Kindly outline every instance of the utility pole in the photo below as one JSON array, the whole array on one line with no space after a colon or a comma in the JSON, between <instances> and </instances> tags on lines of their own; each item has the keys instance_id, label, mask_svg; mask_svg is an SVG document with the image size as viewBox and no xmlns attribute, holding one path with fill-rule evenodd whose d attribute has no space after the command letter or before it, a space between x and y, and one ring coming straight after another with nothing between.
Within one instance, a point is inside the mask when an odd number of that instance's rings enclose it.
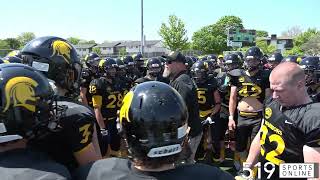
<instances>
[{"instance_id":1,"label":"utility pole","mask_svg":"<svg viewBox=\"0 0 320 180\"><path fill-rule=\"evenodd\" d=\"M141 0L141 53L143 56L144 52L144 36L143 27L144 29L143 22L143 0Z\"/></svg>"}]
</instances>

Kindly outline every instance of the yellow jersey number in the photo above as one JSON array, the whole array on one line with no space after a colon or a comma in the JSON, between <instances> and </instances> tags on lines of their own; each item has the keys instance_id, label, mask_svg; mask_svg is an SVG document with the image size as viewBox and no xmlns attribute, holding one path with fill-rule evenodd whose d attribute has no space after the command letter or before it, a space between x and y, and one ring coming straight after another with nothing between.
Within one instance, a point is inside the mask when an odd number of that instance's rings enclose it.
<instances>
[{"instance_id":1,"label":"yellow jersey number","mask_svg":"<svg viewBox=\"0 0 320 180\"><path fill-rule=\"evenodd\" d=\"M108 101L111 101L107 104L107 108L112 109L112 108L121 107L122 103L123 97L121 93L117 93L119 94L112 94L108 96Z\"/></svg>"},{"instance_id":2,"label":"yellow jersey number","mask_svg":"<svg viewBox=\"0 0 320 180\"><path fill-rule=\"evenodd\" d=\"M266 157L265 158L265 159L274 164L279 165L284 162L284 161L276 157L282 154L285 148L285 144L284 141L281 136L277 134L273 134L267 137L267 136L268 132L268 128L264 125L262 125L262 130L261 128L262 133L260 141L261 146L264 145L265 143L266 137L270 142L270 143L274 142L277 143L277 148L269 152L267 152L261 147L261 155Z\"/></svg>"},{"instance_id":3,"label":"yellow jersey number","mask_svg":"<svg viewBox=\"0 0 320 180\"><path fill-rule=\"evenodd\" d=\"M89 93L94 94L96 93L96 86L92 85L90 85L89 88Z\"/></svg>"},{"instance_id":4,"label":"yellow jersey number","mask_svg":"<svg viewBox=\"0 0 320 180\"><path fill-rule=\"evenodd\" d=\"M262 92L261 88L257 85L252 83L242 83L242 87L239 91L239 95L243 97L247 97L249 96L254 97L258 97Z\"/></svg>"},{"instance_id":5,"label":"yellow jersey number","mask_svg":"<svg viewBox=\"0 0 320 180\"><path fill-rule=\"evenodd\" d=\"M89 138L90 134L91 136L91 131L90 133L89 129L91 125L92 124L87 124L79 128L79 131L82 132L83 139L79 142L82 144L84 144L88 142Z\"/></svg>"},{"instance_id":6,"label":"yellow jersey number","mask_svg":"<svg viewBox=\"0 0 320 180\"><path fill-rule=\"evenodd\" d=\"M197 90L198 99L198 103L201 104L205 104L206 102L206 98L205 94L206 92L201 90Z\"/></svg>"}]
</instances>

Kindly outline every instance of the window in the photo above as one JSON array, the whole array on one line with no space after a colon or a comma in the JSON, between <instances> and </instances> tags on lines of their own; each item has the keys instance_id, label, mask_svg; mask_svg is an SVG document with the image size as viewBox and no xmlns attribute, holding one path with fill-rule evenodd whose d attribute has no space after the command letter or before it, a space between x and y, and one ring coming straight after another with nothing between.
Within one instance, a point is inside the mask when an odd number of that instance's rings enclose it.
<instances>
[{"instance_id":1,"label":"window","mask_svg":"<svg viewBox=\"0 0 320 180\"><path fill-rule=\"evenodd\" d=\"M104 48L101 49L106 50L108 49L104 47Z\"/></svg>"},{"instance_id":2,"label":"window","mask_svg":"<svg viewBox=\"0 0 320 180\"><path fill-rule=\"evenodd\" d=\"M147 48L151 48L151 45L147 45Z\"/></svg>"}]
</instances>

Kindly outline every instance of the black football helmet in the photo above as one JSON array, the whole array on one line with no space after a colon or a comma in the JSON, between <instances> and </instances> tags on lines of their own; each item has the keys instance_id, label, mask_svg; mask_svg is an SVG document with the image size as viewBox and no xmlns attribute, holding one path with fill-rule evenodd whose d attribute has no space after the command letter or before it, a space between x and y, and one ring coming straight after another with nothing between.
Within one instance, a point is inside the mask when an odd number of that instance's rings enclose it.
<instances>
[{"instance_id":1,"label":"black football helmet","mask_svg":"<svg viewBox=\"0 0 320 180\"><path fill-rule=\"evenodd\" d=\"M190 56L186 56L185 58L186 60L185 64L188 71L190 71L193 64L194 64L192 58Z\"/></svg>"},{"instance_id":2,"label":"black football helmet","mask_svg":"<svg viewBox=\"0 0 320 180\"><path fill-rule=\"evenodd\" d=\"M304 69L306 78L306 86L309 86L315 84L319 82L320 74L320 66L319 57L311 56L309 57L307 57L301 60L300 65L301 68Z\"/></svg>"},{"instance_id":3,"label":"black football helmet","mask_svg":"<svg viewBox=\"0 0 320 180\"><path fill-rule=\"evenodd\" d=\"M240 58L241 61L245 60L244 59L243 53L239 51L236 51L235 54L237 54Z\"/></svg>"},{"instance_id":4,"label":"black football helmet","mask_svg":"<svg viewBox=\"0 0 320 180\"><path fill-rule=\"evenodd\" d=\"M259 68L260 67L263 56L261 49L255 46L249 48L246 53L245 56L245 68L250 71L253 71Z\"/></svg>"},{"instance_id":5,"label":"black football helmet","mask_svg":"<svg viewBox=\"0 0 320 180\"><path fill-rule=\"evenodd\" d=\"M53 92L46 77L34 68L21 64L0 64L0 87L1 91L0 116L0 143L3 143L24 138L29 140L42 137L47 133L50 128L54 128L51 123L58 124L54 121L55 119L52 112Z\"/></svg>"},{"instance_id":6,"label":"black football helmet","mask_svg":"<svg viewBox=\"0 0 320 180\"><path fill-rule=\"evenodd\" d=\"M118 66L116 62L113 58L107 58L103 60L100 60L99 65L99 69L101 69L101 75L105 77L111 78L115 78L116 73L116 69Z\"/></svg>"},{"instance_id":7,"label":"black football helmet","mask_svg":"<svg viewBox=\"0 0 320 180\"><path fill-rule=\"evenodd\" d=\"M217 56L215 54L211 54L207 56L207 60L212 60L216 62L217 60Z\"/></svg>"},{"instance_id":8,"label":"black football helmet","mask_svg":"<svg viewBox=\"0 0 320 180\"><path fill-rule=\"evenodd\" d=\"M123 99L123 104L120 110L119 119L124 131L125 138L127 139L129 153L132 158L143 159L147 158L154 159L162 157L166 157L180 153L184 143L188 136L187 135L188 123L187 125L188 113L187 108L184 101L178 92L170 86L164 83L156 81L150 81L139 84L130 90Z\"/></svg>"},{"instance_id":9,"label":"black football helmet","mask_svg":"<svg viewBox=\"0 0 320 180\"><path fill-rule=\"evenodd\" d=\"M88 54L87 54L84 59L85 61L85 62L96 59L97 58L99 58L99 55L93 52L92 52Z\"/></svg>"},{"instance_id":10,"label":"black football helmet","mask_svg":"<svg viewBox=\"0 0 320 180\"><path fill-rule=\"evenodd\" d=\"M148 74L154 77L159 77L157 76L161 75L162 71L161 73L162 64L161 66L162 62L157 58L150 58L149 60L148 58L147 65Z\"/></svg>"},{"instance_id":11,"label":"black football helmet","mask_svg":"<svg viewBox=\"0 0 320 180\"><path fill-rule=\"evenodd\" d=\"M241 63L241 59L239 55L235 54L228 54L228 55L224 57L225 65L227 71L232 71L232 70L240 68Z\"/></svg>"},{"instance_id":12,"label":"black football helmet","mask_svg":"<svg viewBox=\"0 0 320 180\"><path fill-rule=\"evenodd\" d=\"M297 58L298 60L298 56L294 55L290 55L288 56L281 61L284 62L291 62L298 63Z\"/></svg>"},{"instance_id":13,"label":"black football helmet","mask_svg":"<svg viewBox=\"0 0 320 180\"><path fill-rule=\"evenodd\" d=\"M117 69L117 73L120 77L124 77L126 74L126 66L123 61L119 58L116 58L115 60L117 64L116 71Z\"/></svg>"},{"instance_id":14,"label":"black football helmet","mask_svg":"<svg viewBox=\"0 0 320 180\"><path fill-rule=\"evenodd\" d=\"M9 63L22 63L22 59L16 56L5 56L7 57L3 58L3 60Z\"/></svg>"},{"instance_id":15,"label":"black football helmet","mask_svg":"<svg viewBox=\"0 0 320 180\"><path fill-rule=\"evenodd\" d=\"M202 61L200 60L193 64L192 68L191 69L191 74L194 80L198 83L200 83L206 80L208 73L209 68L208 67L208 63L204 61Z\"/></svg>"},{"instance_id":16,"label":"black football helmet","mask_svg":"<svg viewBox=\"0 0 320 180\"><path fill-rule=\"evenodd\" d=\"M269 57L267 61L269 66L270 66L271 69L274 69L283 59L283 57L281 53L277 52L275 53L274 53Z\"/></svg>"},{"instance_id":17,"label":"black football helmet","mask_svg":"<svg viewBox=\"0 0 320 180\"><path fill-rule=\"evenodd\" d=\"M145 67L144 62L145 61L141 58L143 58L142 54L139 53L133 57L135 64L137 68L141 68Z\"/></svg>"},{"instance_id":18,"label":"black football helmet","mask_svg":"<svg viewBox=\"0 0 320 180\"><path fill-rule=\"evenodd\" d=\"M79 82L81 74L81 64L79 59L75 48L69 42L64 39L57 37L49 36L42 37L36 38L28 43L21 51L22 55L23 63L35 68L40 71L48 78L52 80L59 86L66 89L71 93L77 92L79 88Z\"/></svg>"},{"instance_id":19,"label":"black football helmet","mask_svg":"<svg viewBox=\"0 0 320 180\"><path fill-rule=\"evenodd\" d=\"M128 73L132 73L135 67L134 68L135 63L132 57L133 56L126 56L123 60L124 64L126 65L126 69Z\"/></svg>"}]
</instances>

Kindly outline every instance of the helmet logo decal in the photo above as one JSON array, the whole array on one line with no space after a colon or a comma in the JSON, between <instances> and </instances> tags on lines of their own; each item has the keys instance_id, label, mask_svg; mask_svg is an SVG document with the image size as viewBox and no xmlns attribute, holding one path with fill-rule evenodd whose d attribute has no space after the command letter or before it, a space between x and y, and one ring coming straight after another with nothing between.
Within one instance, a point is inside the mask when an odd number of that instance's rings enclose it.
<instances>
[{"instance_id":1,"label":"helmet logo decal","mask_svg":"<svg viewBox=\"0 0 320 180\"><path fill-rule=\"evenodd\" d=\"M121 125L122 123L122 121L125 120L129 122L130 122L129 115L129 110L132 102L133 96L134 95L133 91L129 91L131 92L128 92L125 96L123 100L123 103L121 107L119 115L120 123Z\"/></svg>"},{"instance_id":2,"label":"helmet logo decal","mask_svg":"<svg viewBox=\"0 0 320 180\"><path fill-rule=\"evenodd\" d=\"M8 110L11 104L11 101L13 101L13 106L16 107L20 106L25 108L29 110L30 111L35 112L35 104L36 100L35 93L35 89L38 85L38 83L32 79L28 77L16 77L11 79L6 83L5 88L6 105L3 111L4 112Z\"/></svg>"},{"instance_id":3,"label":"helmet logo decal","mask_svg":"<svg viewBox=\"0 0 320 180\"><path fill-rule=\"evenodd\" d=\"M57 55L57 56L61 56L69 65L70 63L70 56L72 55L70 55L72 48L73 47L64 41L60 40L57 40L52 43L53 53L51 57Z\"/></svg>"}]
</instances>

